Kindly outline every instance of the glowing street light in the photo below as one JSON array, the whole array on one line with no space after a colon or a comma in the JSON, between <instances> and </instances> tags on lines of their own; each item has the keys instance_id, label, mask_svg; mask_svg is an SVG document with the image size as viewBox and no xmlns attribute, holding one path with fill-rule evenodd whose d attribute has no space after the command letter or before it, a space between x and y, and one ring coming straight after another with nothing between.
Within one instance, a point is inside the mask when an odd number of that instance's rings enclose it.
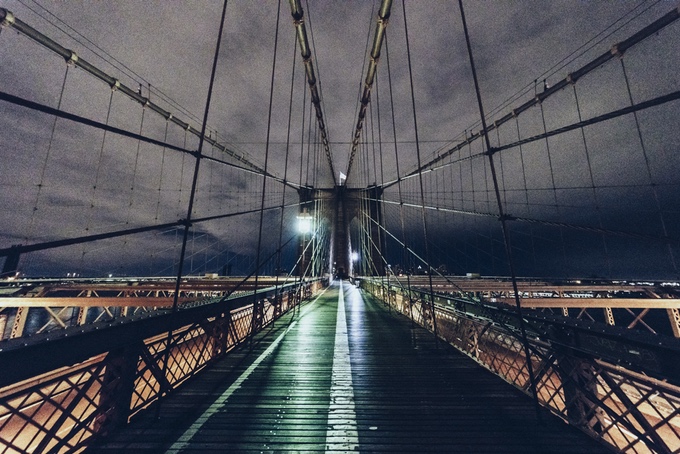
<instances>
[{"instance_id":1,"label":"glowing street light","mask_svg":"<svg viewBox=\"0 0 680 454\"><path fill-rule=\"evenodd\" d=\"M358 252L352 252L351 255L351 259L353 262L357 262L359 260L359 256Z\"/></svg>"},{"instance_id":2,"label":"glowing street light","mask_svg":"<svg viewBox=\"0 0 680 454\"><path fill-rule=\"evenodd\" d=\"M298 231L303 234L311 233L312 229L313 217L304 210L301 214L297 216L298 222Z\"/></svg>"}]
</instances>

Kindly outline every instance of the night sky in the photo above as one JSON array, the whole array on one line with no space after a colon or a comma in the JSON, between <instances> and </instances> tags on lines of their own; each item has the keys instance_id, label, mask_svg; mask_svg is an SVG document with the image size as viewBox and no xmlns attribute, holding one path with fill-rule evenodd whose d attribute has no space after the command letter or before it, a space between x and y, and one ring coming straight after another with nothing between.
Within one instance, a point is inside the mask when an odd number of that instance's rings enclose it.
<instances>
[{"instance_id":1,"label":"night sky","mask_svg":"<svg viewBox=\"0 0 680 454\"><path fill-rule=\"evenodd\" d=\"M680 104L675 101L631 115L503 152L495 157L507 213L540 222L512 222L511 231L520 275L678 278L680 207L677 182L680 171ZM0 248L176 221L186 216L194 162L191 156L111 134L0 101L0 207ZM214 1L20 1L2 2L15 16L132 88L198 129L204 110L222 3ZM347 184L355 188L396 179L395 136L401 176L416 168L418 151L424 163L481 128L457 1L407 1L406 7L419 143L416 149L402 2L394 2L388 30L391 88L384 47L363 139L383 138L379 145L365 145ZM288 2L282 2L276 56L274 50L278 2L230 1L228 7L207 132L254 163L295 184L329 187L333 184L323 156L317 159L306 143L316 135L308 132L309 100ZM521 1L466 1L465 6L482 98L491 123L560 79L677 6L678 1ZM0 34L0 90L27 99L189 149L196 149L199 140L126 98L78 68L68 68L62 58L5 27ZM458 213L428 212L432 264L459 273L508 274L488 166L485 159L458 160L484 150L481 140L442 161L449 165L424 177L426 205L451 209ZM369 40L373 34L378 3L369 1L303 1L336 172L346 170ZM171 274L176 267L180 230L171 229L25 255L20 267L26 274ZM493 146L538 134L553 129L578 121L575 96L583 119L631 105L621 63L616 59L577 84L561 92L492 134ZM254 213L194 225L189 252L190 272L219 272L228 264L239 274L252 271L260 214ZM627 53L624 62L634 103L679 90L680 24L674 24ZM193 218L258 209L261 201L262 177L204 160L201 167ZM387 205L385 216L387 230L424 252L419 209ZM297 193L269 179L264 196L266 207L297 203ZM272 252L279 242L280 209L265 214L263 256ZM421 203L416 177L403 183L401 201ZM282 241L293 236L296 207L284 209ZM627 236L551 226L550 222L635 234ZM387 257L390 262L409 262L392 243ZM268 147L267 142L272 68L276 62ZM400 201L396 184L384 193L387 200ZM205 153L235 163L210 148ZM670 243L641 237L673 237ZM292 245L282 266L291 266Z\"/></svg>"}]
</instances>

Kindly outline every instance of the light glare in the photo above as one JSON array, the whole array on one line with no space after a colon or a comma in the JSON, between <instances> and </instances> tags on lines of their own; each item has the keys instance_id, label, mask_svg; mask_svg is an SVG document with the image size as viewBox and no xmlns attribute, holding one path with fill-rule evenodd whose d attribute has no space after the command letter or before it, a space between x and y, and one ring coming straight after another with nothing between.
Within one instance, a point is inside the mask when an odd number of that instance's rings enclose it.
<instances>
[{"instance_id":1,"label":"light glare","mask_svg":"<svg viewBox=\"0 0 680 454\"><path fill-rule=\"evenodd\" d=\"M298 229L300 233L305 234L311 232L312 225L312 221L311 217L299 217L298 220Z\"/></svg>"}]
</instances>

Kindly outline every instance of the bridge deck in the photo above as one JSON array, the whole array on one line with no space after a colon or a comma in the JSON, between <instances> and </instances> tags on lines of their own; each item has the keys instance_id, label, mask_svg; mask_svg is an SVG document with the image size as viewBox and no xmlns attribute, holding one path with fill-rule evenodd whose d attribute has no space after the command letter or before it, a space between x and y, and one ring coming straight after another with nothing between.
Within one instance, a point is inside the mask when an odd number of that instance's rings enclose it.
<instances>
[{"instance_id":1,"label":"bridge deck","mask_svg":"<svg viewBox=\"0 0 680 454\"><path fill-rule=\"evenodd\" d=\"M252 350L232 354L164 402L157 420L151 412L139 417L121 432L97 448L96 452L267 452L335 451L392 452L585 453L610 452L589 438L546 413L543 423L537 423L532 401L498 378L447 346L435 347L432 335L360 294L353 286L344 282L342 298L337 283L316 300L304 306L300 315L283 317L267 335L257 339Z\"/></svg>"}]
</instances>

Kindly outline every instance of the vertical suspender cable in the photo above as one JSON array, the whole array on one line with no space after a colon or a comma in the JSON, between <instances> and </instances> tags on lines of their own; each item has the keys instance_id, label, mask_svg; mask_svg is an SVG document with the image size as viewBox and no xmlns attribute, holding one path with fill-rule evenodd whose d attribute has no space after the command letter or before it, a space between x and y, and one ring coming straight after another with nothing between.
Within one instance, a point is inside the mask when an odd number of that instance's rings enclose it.
<instances>
[{"instance_id":1,"label":"vertical suspender cable","mask_svg":"<svg viewBox=\"0 0 680 454\"><path fill-rule=\"evenodd\" d=\"M172 312L169 322L166 344L165 357L163 367L163 376L167 374L172 334L173 319L178 309L178 301L181 282L183 274L186 249L191 222L191 218L193 207L194 196L196 189L202 154L208 117L221 42L226 14L226 10L228 1L224 0L220 24L214 56L207 96L198 148L196 155L196 159L190 196L184 223L184 230L173 299ZM161 405L160 402L165 393L169 390L159 389L159 404L157 407L157 416L160 412Z\"/></svg>"},{"instance_id":2,"label":"vertical suspender cable","mask_svg":"<svg viewBox=\"0 0 680 454\"><path fill-rule=\"evenodd\" d=\"M549 140L549 138L545 136L545 143L550 173L550 178L554 204L559 222L563 221L560 208L558 201L554 174L554 170ZM564 231L562 227L559 228L561 242L564 271L566 274L567 262L566 247L564 237ZM545 117L544 109L542 101L539 100L539 104L544 135L547 132L547 127Z\"/></svg>"},{"instance_id":3,"label":"vertical suspender cable","mask_svg":"<svg viewBox=\"0 0 680 454\"><path fill-rule=\"evenodd\" d=\"M430 308L432 312L432 326L435 339L435 346L438 342L438 334L434 300L432 275L433 269L430 263L430 251L428 241L428 229L426 217L422 169L418 173L421 207L421 216L424 236L425 250L425 259L427 264L427 268L429 287L429 298ZM406 47L408 63L410 87L414 125L417 163L419 169L421 169L421 160L419 144L417 117L415 100L410 49L408 31L407 20L404 0L402 0L402 7L406 40Z\"/></svg>"},{"instance_id":4,"label":"vertical suspender cable","mask_svg":"<svg viewBox=\"0 0 680 454\"><path fill-rule=\"evenodd\" d=\"M287 132L283 180L287 181L288 162L290 147L291 126L295 76L295 69L297 50L297 38L295 38L293 53L292 71L291 78ZM285 201L286 193L286 186L284 183L280 209L281 210L279 230L278 252L277 257L275 273L276 277L275 284L276 291L275 292L276 297L279 304L281 303L278 287L279 281L279 277L281 266L281 256Z\"/></svg>"},{"instance_id":5,"label":"vertical suspender cable","mask_svg":"<svg viewBox=\"0 0 680 454\"><path fill-rule=\"evenodd\" d=\"M306 27L304 21L304 12L299 0L290 0L291 14L293 18L301 53L305 67L312 103L316 111L317 122L326 156L334 185L336 180L332 156L322 109L320 91L320 83L317 84L317 80L312 59L312 50L307 36Z\"/></svg>"},{"instance_id":6,"label":"vertical suspender cable","mask_svg":"<svg viewBox=\"0 0 680 454\"><path fill-rule=\"evenodd\" d=\"M531 218L531 205L529 201L527 180L526 175L526 169L524 161L524 151L521 144L519 146L519 156L521 165L522 173L522 178L524 190L526 209L527 216ZM536 251L534 233L534 229L533 225L529 225L530 233L532 256L534 266L535 268L537 263L536 256ZM517 139L521 141L521 134L518 117L517 115L514 115L517 135Z\"/></svg>"},{"instance_id":7,"label":"vertical suspender cable","mask_svg":"<svg viewBox=\"0 0 680 454\"><path fill-rule=\"evenodd\" d=\"M373 185L376 186L378 181L377 174L377 161L375 143L375 129L373 111L372 105L373 106L372 102L369 106L370 113L371 129L371 144L373 159ZM376 86L377 88L377 83Z\"/></svg>"},{"instance_id":8,"label":"vertical suspender cable","mask_svg":"<svg viewBox=\"0 0 680 454\"><path fill-rule=\"evenodd\" d=\"M393 88L391 76L391 67L390 62L387 31L384 38L385 41L385 49L387 68L391 112L392 128L394 145L396 172L398 193L400 222L403 246L402 261L402 266L406 267L407 286L409 306L409 316L413 326L412 301L412 296L410 282L410 276L407 265L408 245L405 230L402 182L400 173L398 147L396 129L396 125L393 95Z\"/></svg>"},{"instance_id":9,"label":"vertical suspender cable","mask_svg":"<svg viewBox=\"0 0 680 454\"><path fill-rule=\"evenodd\" d=\"M55 116L52 126L46 155L41 168L41 175L32 211L29 225L26 231L26 235L25 239L27 240L32 237L34 221L40 199L41 193L43 188L46 171L47 166L51 152L55 134L57 122L59 117ZM57 109L61 109L61 106L65 89L65 86L71 65L68 62L66 68L64 75L57 105Z\"/></svg>"},{"instance_id":10,"label":"vertical suspender cable","mask_svg":"<svg viewBox=\"0 0 680 454\"><path fill-rule=\"evenodd\" d=\"M381 199L382 197L382 189L385 183L384 176L384 172L382 148L381 119L380 115L379 86L379 77L376 77L376 113L378 137L378 161L380 165L380 177ZM384 238L384 234L381 227L383 227L385 216L383 203L379 203L376 199L377 208L378 206L377 213L379 216L380 226L378 229L378 246L385 261L381 278L385 277L388 270L388 263L385 256L386 250Z\"/></svg>"},{"instance_id":11,"label":"vertical suspender cable","mask_svg":"<svg viewBox=\"0 0 680 454\"><path fill-rule=\"evenodd\" d=\"M309 162L311 150L312 138L312 110L310 107L308 120L307 141L307 156L306 165L305 182L305 186L309 186ZM315 133L316 135L316 128Z\"/></svg>"},{"instance_id":12,"label":"vertical suspender cable","mask_svg":"<svg viewBox=\"0 0 680 454\"><path fill-rule=\"evenodd\" d=\"M378 18L375 30L373 44L371 49L369 65L366 75L361 96L361 105L359 109L358 119L352 139L351 149L346 174L348 179L351 172L353 160L358 147L361 136L367 106L370 101L371 88L374 80L377 69L377 62L379 58L383 40L386 35L386 28L391 12L392 0L382 0L381 5L379 9Z\"/></svg>"},{"instance_id":13,"label":"vertical suspender cable","mask_svg":"<svg viewBox=\"0 0 680 454\"><path fill-rule=\"evenodd\" d=\"M157 221L158 219L160 208L160 201L163 183L164 169L165 163L166 147L163 147L161 161L161 166L159 178L158 196L157 199L155 215L154 220ZM168 130L169 123L167 120L165 126L164 138L164 142L167 142Z\"/></svg>"},{"instance_id":14,"label":"vertical suspender cable","mask_svg":"<svg viewBox=\"0 0 680 454\"><path fill-rule=\"evenodd\" d=\"M668 230L666 225L666 221L659 198L657 186L654 181L650 166L649 159L645 144L643 138L637 113L634 110L633 115L635 121L637 134L645 163L646 173L650 183L653 193L656 207L659 217L660 224L664 237L668 239ZM620 58L620 61L626 85L627 92L631 106L633 106L634 102L628 76L623 58ZM667 241L667 246L670 260L676 275L678 275L678 268L671 243Z\"/></svg>"},{"instance_id":15,"label":"vertical suspender cable","mask_svg":"<svg viewBox=\"0 0 680 454\"><path fill-rule=\"evenodd\" d=\"M540 405L537 390L536 380L531 361L531 354L527 338L517 283L509 234L507 226L507 220L504 214L504 209L501 198L493 157L493 152L489 138L478 79L474 62L469 34L464 12L463 1L459 0L459 5L466 42L479 110L487 151L490 169L492 176L502 231L515 299L523 345L526 357L526 363L535 404L536 416L540 421Z\"/></svg>"},{"instance_id":16,"label":"vertical suspender cable","mask_svg":"<svg viewBox=\"0 0 680 454\"><path fill-rule=\"evenodd\" d=\"M590 187L595 205L599 225L600 229L604 229L604 224L602 218L601 208L597 191L595 185L589 149L585 133L585 129L582 127L580 131L585 153L586 161L588 168L588 172ZM612 265L608 250L607 238L603 232L601 235L606 262L609 276L613 278ZM583 121L578 94L575 82L572 86L579 122Z\"/></svg>"},{"instance_id":17,"label":"vertical suspender cable","mask_svg":"<svg viewBox=\"0 0 680 454\"><path fill-rule=\"evenodd\" d=\"M306 116L307 94L307 74L306 71L303 80L303 92L302 113L301 118L302 118L300 134L300 155L299 178L298 182L301 187L303 186L304 151L305 139ZM295 274L296 288L298 290L297 276L302 274L299 266L300 264L299 259L291 271L291 273ZM296 290L294 298L294 309L299 306L300 299L298 297L300 291ZM295 273L295 268L298 267L297 273Z\"/></svg>"},{"instance_id":18,"label":"vertical suspender cable","mask_svg":"<svg viewBox=\"0 0 680 454\"><path fill-rule=\"evenodd\" d=\"M302 185L302 172L303 168L304 146L305 127L306 113L306 104L307 102L306 97L307 91L305 86L303 92L302 115L301 133L300 142L300 159L299 178L298 182L301 187ZM303 79L303 82L306 86L306 73Z\"/></svg>"},{"instance_id":19,"label":"vertical suspender cable","mask_svg":"<svg viewBox=\"0 0 680 454\"><path fill-rule=\"evenodd\" d=\"M102 160L106 142L107 132L108 131L104 130L100 147L95 175L90 201L90 205L85 228L85 232L89 233L92 221L93 213L95 206L98 185L101 172ZM109 99L105 124L109 124L111 109L114 90L111 90ZM86 254L86 247L83 246L80 263L80 268L82 269L84 265L84 258ZM167 126L166 128L166 140L167 138ZM162 149L165 153L165 148ZM157 221L157 214L156 219Z\"/></svg>"},{"instance_id":20,"label":"vertical suspender cable","mask_svg":"<svg viewBox=\"0 0 680 454\"><path fill-rule=\"evenodd\" d=\"M125 225L129 224L132 207L134 200L134 193L135 187L137 180L137 172L139 163L139 159L142 141L137 139L137 144L134 164L133 167L133 173L129 199L127 211ZM146 110L146 106L142 106L142 113L140 123L139 135L142 137L145 114Z\"/></svg>"},{"instance_id":21,"label":"vertical suspender cable","mask_svg":"<svg viewBox=\"0 0 680 454\"><path fill-rule=\"evenodd\" d=\"M264 172L267 173L268 165L273 100L277 53L278 49L278 40L281 4L281 0L278 0L274 47L270 86L270 93L268 119L267 132L265 150ZM266 186L267 178L263 177L260 210L258 239L256 253L256 261L255 266L258 267L260 262L264 216L264 211L266 195ZM254 301L253 312L251 320L251 347L255 326L259 322L258 318L262 309L261 304L257 297L258 287L258 283L260 271L256 268L255 275L253 297Z\"/></svg>"}]
</instances>

